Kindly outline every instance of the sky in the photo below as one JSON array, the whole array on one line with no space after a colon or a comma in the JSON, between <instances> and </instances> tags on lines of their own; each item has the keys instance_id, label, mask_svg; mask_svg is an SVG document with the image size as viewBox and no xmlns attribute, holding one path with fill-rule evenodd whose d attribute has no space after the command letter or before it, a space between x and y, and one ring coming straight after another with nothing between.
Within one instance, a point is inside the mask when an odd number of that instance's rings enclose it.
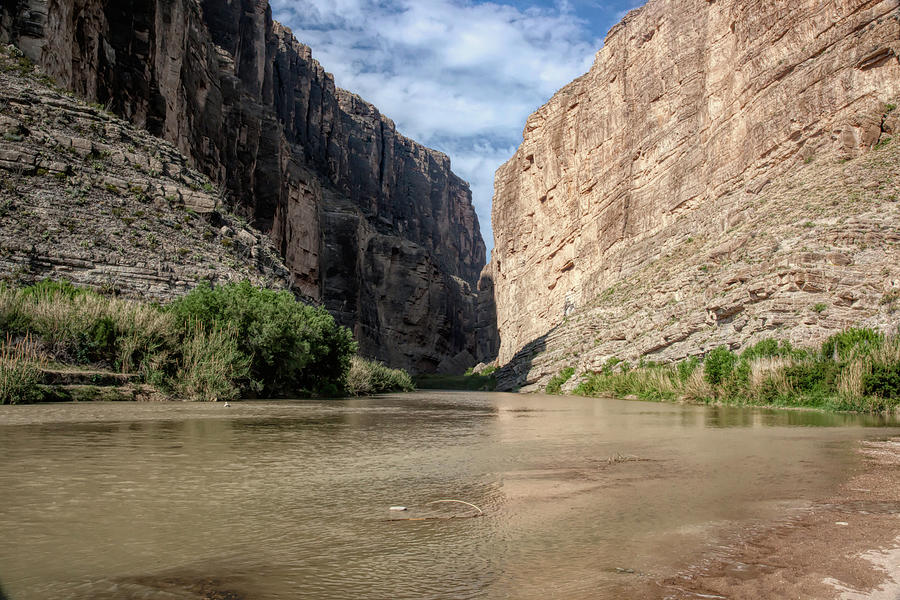
<instances>
[{"instance_id":1,"label":"sky","mask_svg":"<svg viewBox=\"0 0 900 600\"><path fill-rule=\"evenodd\" d=\"M298 39L312 48L313 56L335 77L336 85L360 95L394 121L400 133L449 155L453 171L471 184L474 203L488 250L493 247L490 217L494 171L512 156L521 141L525 120L563 86L588 70L608 30L632 9L645 3L639 0L270 0L275 19L291 28Z\"/></svg>"}]
</instances>

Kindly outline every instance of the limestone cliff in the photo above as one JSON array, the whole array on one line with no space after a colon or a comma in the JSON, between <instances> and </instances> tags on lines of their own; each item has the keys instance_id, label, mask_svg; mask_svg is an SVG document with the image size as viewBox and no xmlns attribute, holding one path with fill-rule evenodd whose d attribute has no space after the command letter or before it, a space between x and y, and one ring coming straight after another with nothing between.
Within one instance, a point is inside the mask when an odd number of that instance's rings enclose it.
<instances>
[{"instance_id":1,"label":"limestone cliff","mask_svg":"<svg viewBox=\"0 0 900 600\"><path fill-rule=\"evenodd\" d=\"M95 106L89 106L56 88L13 49L0 48L0 279L22 284L50 277L142 299L168 299L186 293L203 281L222 283L247 279L263 287L287 288L289 273L268 237L223 210L219 191L205 176L188 167L186 159L169 144Z\"/></svg>"},{"instance_id":2,"label":"limestone cliff","mask_svg":"<svg viewBox=\"0 0 900 600\"><path fill-rule=\"evenodd\" d=\"M598 368L608 357L672 359L702 352L722 342L736 347L770 334L809 344L840 327L865 322L889 326L899 320L888 300L900 284L896 140L889 141L899 124L894 107L900 94L900 2L896 0L715 0L651 0L611 30L590 71L561 90L526 122L522 146L497 173L493 213L495 241L492 264L500 336L501 384L513 388L539 382L567 363L582 369Z\"/></svg>"},{"instance_id":3,"label":"limestone cliff","mask_svg":"<svg viewBox=\"0 0 900 600\"><path fill-rule=\"evenodd\" d=\"M271 236L290 270L294 287L329 306L344 324L354 328L364 353L398 365L428 372L456 353L474 352L474 286L484 262L484 249L468 186L451 172L449 158L399 135L392 122L363 100L336 88L333 79L288 29L273 21L267 0L132 0L120 3L91 0L3 0L0 4L0 41L12 41L61 84L178 146L194 166L228 190L232 204ZM386 268L400 260L407 268Z\"/></svg>"}]
</instances>

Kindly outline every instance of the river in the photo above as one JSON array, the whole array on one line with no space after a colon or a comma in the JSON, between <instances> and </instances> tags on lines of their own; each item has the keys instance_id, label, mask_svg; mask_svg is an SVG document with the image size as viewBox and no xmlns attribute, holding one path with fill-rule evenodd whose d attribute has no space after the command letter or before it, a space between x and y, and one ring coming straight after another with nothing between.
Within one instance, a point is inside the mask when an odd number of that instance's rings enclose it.
<instances>
[{"instance_id":1,"label":"river","mask_svg":"<svg viewBox=\"0 0 900 600\"><path fill-rule=\"evenodd\" d=\"M687 406L572 397L452 392L421 392L360 399L214 404L78 404L0 407L0 584L9 600L256 599L458 599L619 598L637 583L668 576L753 529L801 510L848 479L857 464L856 442L900 435L898 424L878 417L753 409ZM485 514L460 503L427 504L442 499L459 499L478 506Z\"/></svg>"}]
</instances>

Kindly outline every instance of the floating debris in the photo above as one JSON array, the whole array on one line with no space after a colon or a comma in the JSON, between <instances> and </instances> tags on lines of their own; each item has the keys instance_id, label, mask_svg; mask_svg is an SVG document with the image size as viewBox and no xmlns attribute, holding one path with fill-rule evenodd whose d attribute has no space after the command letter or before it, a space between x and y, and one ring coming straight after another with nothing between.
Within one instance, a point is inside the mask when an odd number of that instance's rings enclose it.
<instances>
[{"instance_id":1,"label":"floating debris","mask_svg":"<svg viewBox=\"0 0 900 600\"><path fill-rule=\"evenodd\" d=\"M442 515L427 515L414 517L398 518L392 518L387 520L392 521L417 521L440 520L445 520L469 518L476 518L484 515L484 511L476 505L465 501L452 499L443 499L427 502L424 506L428 506L440 503L457 503L465 505L475 509L478 513L466 514ZM390 511L406 511L409 509L404 506L391 506Z\"/></svg>"},{"instance_id":2,"label":"floating debris","mask_svg":"<svg viewBox=\"0 0 900 600\"><path fill-rule=\"evenodd\" d=\"M637 461L646 461L649 459L644 459L634 455L625 455L617 452L614 456L611 456L605 460L608 465L617 463Z\"/></svg>"},{"instance_id":3,"label":"floating debris","mask_svg":"<svg viewBox=\"0 0 900 600\"><path fill-rule=\"evenodd\" d=\"M484 514L483 510L477 506L471 503L459 500L449 499L445 499L443 500L438 500L427 503L429 505L439 503L459 503L467 505L478 510L480 515Z\"/></svg>"}]
</instances>

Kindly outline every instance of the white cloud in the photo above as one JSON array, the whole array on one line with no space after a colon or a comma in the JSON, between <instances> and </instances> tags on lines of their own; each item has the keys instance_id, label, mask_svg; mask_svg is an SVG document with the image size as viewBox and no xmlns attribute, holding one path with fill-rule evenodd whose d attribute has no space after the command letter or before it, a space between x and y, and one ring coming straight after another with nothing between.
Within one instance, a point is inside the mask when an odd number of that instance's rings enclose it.
<instances>
[{"instance_id":1,"label":"white cloud","mask_svg":"<svg viewBox=\"0 0 900 600\"><path fill-rule=\"evenodd\" d=\"M492 247L489 219L494 170L511 156L519 142L526 118L561 87L588 69L603 38L590 36L586 23L577 18L568 0L558 0L552 8L520 8L498 3L476 3L471 0L271 0L275 18L292 28L297 38L312 47L314 56L334 75L338 85L361 95L394 120L401 133L450 155L455 172L470 182L485 241Z\"/></svg>"}]
</instances>

